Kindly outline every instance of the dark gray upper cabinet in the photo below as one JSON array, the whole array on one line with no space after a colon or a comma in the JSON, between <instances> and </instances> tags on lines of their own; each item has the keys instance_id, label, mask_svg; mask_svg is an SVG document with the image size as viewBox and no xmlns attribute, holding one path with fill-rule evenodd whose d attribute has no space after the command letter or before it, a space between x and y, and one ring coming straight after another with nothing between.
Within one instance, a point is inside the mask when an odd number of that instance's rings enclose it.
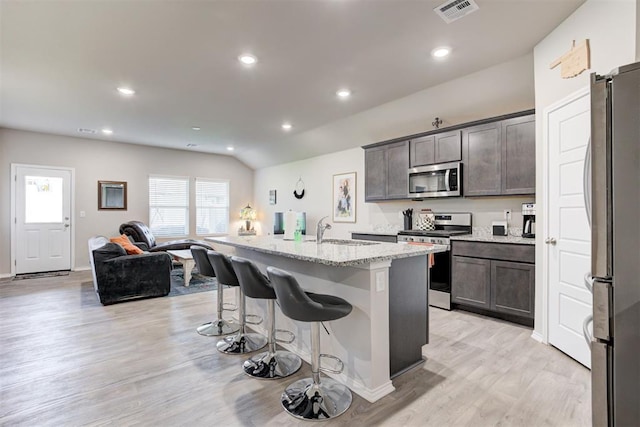
<instances>
[{"instance_id":1,"label":"dark gray upper cabinet","mask_svg":"<svg viewBox=\"0 0 640 427\"><path fill-rule=\"evenodd\" d=\"M409 162L408 141L401 142L389 145L387 149L387 199L404 199L408 198L408 176Z\"/></svg>"},{"instance_id":2,"label":"dark gray upper cabinet","mask_svg":"<svg viewBox=\"0 0 640 427\"><path fill-rule=\"evenodd\" d=\"M412 139L410 142L410 167L413 167L431 164L435 163L435 135L428 136Z\"/></svg>"},{"instance_id":3,"label":"dark gray upper cabinet","mask_svg":"<svg viewBox=\"0 0 640 427\"><path fill-rule=\"evenodd\" d=\"M454 131L435 135L435 163L443 163L457 161L461 160L461 131Z\"/></svg>"},{"instance_id":4,"label":"dark gray upper cabinet","mask_svg":"<svg viewBox=\"0 0 640 427\"><path fill-rule=\"evenodd\" d=\"M462 136L464 196L485 196L527 194L535 194L535 115L529 115L463 129Z\"/></svg>"},{"instance_id":5,"label":"dark gray upper cabinet","mask_svg":"<svg viewBox=\"0 0 640 427\"><path fill-rule=\"evenodd\" d=\"M502 124L502 194L535 194L535 115L505 120Z\"/></svg>"},{"instance_id":6,"label":"dark gray upper cabinet","mask_svg":"<svg viewBox=\"0 0 640 427\"><path fill-rule=\"evenodd\" d=\"M501 180L501 123L490 123L469 128L462 131L463 149L462 159L463 163L463 195L470 196L500 195L502 187Z\"/></svg>"},{"instance_id":7,"label":"dark gray upper cabinet","mask_svg":"<svg viewBox=\"0 0 640 427\"><path fill-rule=\"evenodd\" d=\"M371 148L365 150L365 201L384 200L386 197L386 146L379 146Z\"/></svg>"},{"instance_id":8,"label":"dark gray upper cabinet","mask_svg":"<svg viewBox=\"0 0 640 427\"><path fill-rule=\"evenodd\" d=\"M404 199L408 198L408 179L409 157L409 141L402 141L394 143L367 148L365 150L365 201L373 201L399 199Z\"/></svg>"},{"instance_id":9,"label":"dark gray upper cabinet","mask_svg":"<svg viewBox=\"0 0 640 427\"><path fill-rule=\"evenodd\" d=\"M411 137L398 138L394 140L364 146L365 154L365 201L395 200L408 198L408 169L425 165L462 161L462 195L474 197L482 196L519 195L535 194L535 115L530 111L516 113L455 126L441 132L436 130Z\"/></svg>"},{"instance_id":10,"label":"dark gray upper cabinet","mask_svg":"<svg viewBox=\"0 0 640 427\"><path fill-rule=\"evenodd\" d=\"M410 141L410 167L415 167L425 165L450 162L461 160L461 131L453 131L416 138Z\"/></svg>"}]
</instances>

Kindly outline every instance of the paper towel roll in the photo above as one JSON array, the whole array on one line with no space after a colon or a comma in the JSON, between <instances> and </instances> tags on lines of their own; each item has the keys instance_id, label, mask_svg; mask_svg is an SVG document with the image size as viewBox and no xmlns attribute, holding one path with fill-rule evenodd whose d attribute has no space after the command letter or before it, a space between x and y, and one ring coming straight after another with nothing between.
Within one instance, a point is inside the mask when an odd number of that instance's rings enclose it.
<instances>
[{"instance_id":1,"label":"paper towel roll","mask_svg":"<svg viewBox=\"0 0 640 427\"><path fill-rule=\"evenodd\" d=\"M284 240L294 240L294 234L296 229L297 221L297 212L290 211L284 213Z\"/></svg>"}]
</instances>

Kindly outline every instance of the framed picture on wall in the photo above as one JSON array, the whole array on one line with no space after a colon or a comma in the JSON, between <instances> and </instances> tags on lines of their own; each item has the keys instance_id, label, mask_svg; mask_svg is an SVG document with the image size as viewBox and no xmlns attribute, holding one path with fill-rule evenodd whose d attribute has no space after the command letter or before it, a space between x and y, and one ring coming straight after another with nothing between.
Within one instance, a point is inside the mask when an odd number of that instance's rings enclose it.
<instances>
[{"instance_id":1,"label":"framed picture on wall","mask_svg":"<svg viewBox=\"0 0 640 427\"><path fill-rule=\"evenodd\" d=\"M333 222L356 222L356 172L346 173L333 175L333 205L332 209L333 215Z\"/></svg>"},{"instance_id":2,"label":"framed picture on wall","mask_svg":"<svg viewBox=\"0 0 640 427\"><path fill-rule=\"evenodd\" d=\"M276 197L276 190L269 190L269 204L272 205L276 205L277 200Z\"/></svg>"}]
</instances>

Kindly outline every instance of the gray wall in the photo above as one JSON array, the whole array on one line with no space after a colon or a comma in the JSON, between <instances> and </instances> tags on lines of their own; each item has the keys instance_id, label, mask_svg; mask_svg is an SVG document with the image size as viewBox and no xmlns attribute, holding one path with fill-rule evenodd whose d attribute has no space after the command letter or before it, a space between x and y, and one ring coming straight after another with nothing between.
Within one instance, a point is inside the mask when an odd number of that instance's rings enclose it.
<instances>
[{"instance_id":1,"label":"gray wall","mask_svg":"<svg viewBox=\"0 0 640 427\"><path fill-rule=\"evenodd\" d=\"M148 175L153 174L191 177L191 206L194 206L193 181L195 177L225 179L230 180L230 233L240 226L239 210L249 202L253 203L253 171L234 157L152 147L5 129L0 129L0 168L3 172L0 176L0 277L10 274L10 234L11 230L10 169L12 163L53 166L75 168L75 210L72 214L72 222L75 229L75 268L88 267L87 239L94 235L117 236L120 223L135 219L148 222ZM97 211L97 180L128 181L128 211ZM195 237L195 209L190 209L191 237ZM87 212L84 218L79 217L80 210Z\"/></svg>"}]
</instances>

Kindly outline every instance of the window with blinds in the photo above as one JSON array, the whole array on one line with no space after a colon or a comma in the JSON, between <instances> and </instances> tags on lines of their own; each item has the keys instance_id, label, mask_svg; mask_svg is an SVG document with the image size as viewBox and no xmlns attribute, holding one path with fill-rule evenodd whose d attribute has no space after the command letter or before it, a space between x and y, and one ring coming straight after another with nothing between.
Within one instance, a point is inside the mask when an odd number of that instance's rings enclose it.
<instances>
[{"instance_id":1,"label":"window with blinds","mask_svg":"<svg viewBox=\"0 0 640 427\"><path fill-rule=\"evenodd\" d=\"M189 235L189 178L175 177L149 176L149 206L150 210L149 215L150 220L149 226L155 237L180 237Z\"/></svg>"},{"instance_id":2,"label":"window with blinds","mask_svg":"<svg viewBox=\"0 0 640 427\"><path fill-rule=\"evenodd\" d=\"M196 178L196 235L202 235L224 233L228 233L229 213L229 185L228 181L206 179L200 178Z\"/></svg>"}]
</instances>

